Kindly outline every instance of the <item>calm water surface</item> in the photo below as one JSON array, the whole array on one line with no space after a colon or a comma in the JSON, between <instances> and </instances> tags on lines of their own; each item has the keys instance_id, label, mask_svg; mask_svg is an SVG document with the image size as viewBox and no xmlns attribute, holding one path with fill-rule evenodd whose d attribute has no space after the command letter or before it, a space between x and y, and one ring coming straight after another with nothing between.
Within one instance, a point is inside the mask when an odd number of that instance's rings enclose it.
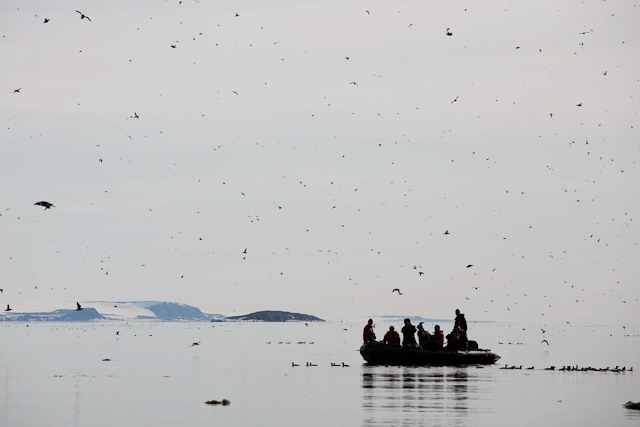
<instances>
[{"instance_id":1,"label":"calm water surface","mask_svg":"<svg viewBox=\"0 0 640 427\"><path fill-rule=\"evenodd\" d=\"M116 322L110 323L0 323L0 426L26 426L170 426L187 425L290 426L451 425L455 426L546 425L619 426L640 425L640 411L630 411L621 407L628 400L640 401L639 373L572 372L544 371L547 366L577 365L599 367L640 366L640 328L631 326L549 326L493 324L470 324L470 338L502 355L499 365L476 368L433 367L377 367L365 365L358 352L364 323L280 324L250 323L185 323ZM233 403L226 407L204 405L205 400L227 398ZM503 364L535 366L535 370L502 370ZM389 325L378 324L376 333L380 338ZM349 367L333 367L329 364L345 362ZM306 368L307 361L319 366ZM540 343L545 337L551 345Z\"/></svg>"}]
</instances>

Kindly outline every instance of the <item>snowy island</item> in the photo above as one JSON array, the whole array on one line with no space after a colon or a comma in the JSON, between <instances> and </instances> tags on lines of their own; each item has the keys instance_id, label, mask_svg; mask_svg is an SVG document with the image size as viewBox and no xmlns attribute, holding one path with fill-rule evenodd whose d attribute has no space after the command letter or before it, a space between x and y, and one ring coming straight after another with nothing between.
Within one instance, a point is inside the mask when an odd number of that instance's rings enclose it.
<instances>
[{"instance_id":1,"label":"snowy island","mask_svg":"<svg viewBox=\"0 0 640 427\"><path fill-rule=\"evenodd\" d=\"M306 322L323 320L310 315L280 311L262 311L240 316L227 317L219 314L205 314L199 308L180 303L149 301L113 302L97 301L90 301L82 304L83 308L79 310L69 309L60 309L50 312L0 312L0 321L45 321L64 322L75 321L79 322L88 321L108 321L119 320L130 321L135 320L158 321L183 321L234 322L248 321L281 322L302 321Z\"/></svg>"}]
</instances>

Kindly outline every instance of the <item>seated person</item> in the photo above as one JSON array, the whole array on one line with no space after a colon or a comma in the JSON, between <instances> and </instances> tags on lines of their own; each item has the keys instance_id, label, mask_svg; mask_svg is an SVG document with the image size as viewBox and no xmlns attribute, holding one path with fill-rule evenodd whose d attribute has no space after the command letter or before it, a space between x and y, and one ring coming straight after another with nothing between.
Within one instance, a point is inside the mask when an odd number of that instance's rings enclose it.
<instances>
[{"instance_id":1,"label":"seated person","mask_svg":"<svg viewBox=\"0 0 640 427\"><path fill-rule=\"evenodd\" d=\"M457 344L458 348L462 349L466 349L468 346L468 341L466 333L467 332L460 327L458 327L457 342Z\"/></svg>"},{"instance_id":2,"label":"seated person","mask_svg":"<svg viewBox=\"0 0 640 427\"><path fill-rule=\"evenodd\" d=\"M418 338L419 346L425 349L429 347L429 343L431 340L431 334L427 331L422 326L424 322L420 322L417 328L418 330L417 334Z\"/></svg>"},{"instance_id":3,"label":"seated person","mask_svg":"<svg viewBox=\"0 0 640 427\"><path fill-rule=\"evenodd\" d=\"M415 337L416 327L411 324L410 319L404 319L405 326L400 330L403 334L403 339L402 343L403 347L417 348L418 346Z\"/></svg>"},{"instance_id":4,"label":"seated person","mask_svg":"<svg viewBox=\"0 0 640 427\"><path fill-rule=\"evenodd\" d=\"M443 347L444 339L444 335L442 331L441 330L439 325L435 325L433 339L432 337L430 348L436 350L441 350Z\"/></svg>"},{"instance_id":5,"label":"seated person","mask_svg":"<svg viewBox=\"0 0 640 427\"><path fill-rule=\"evenodd\" d=\"M457 334L452 331L451 333L446 336L447 342L447 344L445 348L447 350L453 351L457 350L458 345Z\"/></svg>"},{"instance_id":6,"label":"seated person","mask_svg":"<svg viewBox=\"0 0 640 427\"><path fill-rule=\"evenodd\" d=\"M400 346L401 340L400 342L400 337L397 331L395 331L394 326L390 326L388 331L385 335L382 341L386 344L396 346Z\"/></svg>"},{"instance_id":7,"label":"seated person","mask_svg":"<svg viewBox=\"0 0 640 427\"><path fill-rule=\"evenodd\" d=\"M364 343L373 342L376 338L375 334L373 330L373 320L369 319L367 324L364 328L363 333L363 339Z\"/></svg>"}]
</instances>

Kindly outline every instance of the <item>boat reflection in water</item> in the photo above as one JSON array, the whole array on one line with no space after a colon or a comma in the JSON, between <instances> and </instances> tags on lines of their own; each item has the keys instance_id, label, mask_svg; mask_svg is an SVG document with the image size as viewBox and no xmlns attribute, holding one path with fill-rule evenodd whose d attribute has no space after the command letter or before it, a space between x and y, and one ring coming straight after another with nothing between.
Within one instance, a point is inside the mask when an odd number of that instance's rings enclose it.
<instances>
[{"instance_id":1,"label":"boat reflection in water","mask_svg":"<svg viewBox=\"0 0 640 427\"><path fill-rule=\"evenodd\" d=\"M363 402L364 416L363 425L404 424L421 425L466 425L471 421L466 418L472 413L477 413L482 410L481 400L488 399L488 378L481 377L476 368L428 367L390 367L364 365L362 376Z\"/></svg>"}]
</instances>

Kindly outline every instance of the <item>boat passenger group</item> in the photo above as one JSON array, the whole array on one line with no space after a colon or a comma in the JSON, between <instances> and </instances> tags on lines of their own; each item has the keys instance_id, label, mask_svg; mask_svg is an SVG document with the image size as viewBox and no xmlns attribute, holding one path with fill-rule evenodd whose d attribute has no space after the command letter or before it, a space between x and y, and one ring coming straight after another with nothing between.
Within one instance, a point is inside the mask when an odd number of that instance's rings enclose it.
<instances>
[{"instance_id":1,"label":"boat passenger group","mask_svg":"<svg viewBox=\"0 0 640 427\"><path fill-rule=\"evenodd\" d=\"M477 344L473 341L470 342L467 338L467 323L464 314L460 313L460 309L455 309L456 316L453 330L446 336L447 344L445 347L444 342L445 336L439 325L435 325L433 334L426 330L422 326L424 322L420 322L416 328L407 317L404 321L404 325L400 331L403 335L402 346L408 348L419 348L427 350L447 350L470 349L477 348ZM401 342L400 337L394 326L390 326L382 341L385 344L393 346L400 346ZM375 342L376 338L373 328L374 328L373 320L369 319L367 324L364 329L363 336L364 343L371 342ZM418 342L416 342L415 333L417 332Z\"/></svg>"}]
</instances>

